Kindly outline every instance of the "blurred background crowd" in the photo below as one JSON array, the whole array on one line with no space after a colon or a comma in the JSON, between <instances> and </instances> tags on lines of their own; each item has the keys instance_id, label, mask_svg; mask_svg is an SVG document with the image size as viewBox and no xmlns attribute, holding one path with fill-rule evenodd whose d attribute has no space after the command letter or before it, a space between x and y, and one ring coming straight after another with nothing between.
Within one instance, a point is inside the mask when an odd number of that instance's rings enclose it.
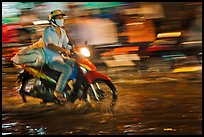
<instances>
[{"instance_id":1,"label":"blurred background crowd","mask_svg":"<svg viewBox=\"0 0 204 137\"><path fill-rule=\"evenodd\" d=\"M188 56L195 55L202 59L202 2L2 2L2 38L3 54L6 57L14 55L19 49L15 47L18 47L29 45L39 40L42 35L43 29L49 24L48 20L48 16L51 11L55 9L60 9L66 14L64 27L71 42L78 46L83 45L86 40L88 41L88 45L93 51L93 58L100 58L109 68L119 63L114 64L113 60L123 60L121 55L127 55L130 57L133 52L135 56L131 56L131 63L136 64L134 60L142 60L147 57L155 56L166 57L179 56ZM14 47L13 49L8 50L8 47ZM125 56L126 60L123 62L127 63L127 57Z\"/></svg>"}]
</instances>

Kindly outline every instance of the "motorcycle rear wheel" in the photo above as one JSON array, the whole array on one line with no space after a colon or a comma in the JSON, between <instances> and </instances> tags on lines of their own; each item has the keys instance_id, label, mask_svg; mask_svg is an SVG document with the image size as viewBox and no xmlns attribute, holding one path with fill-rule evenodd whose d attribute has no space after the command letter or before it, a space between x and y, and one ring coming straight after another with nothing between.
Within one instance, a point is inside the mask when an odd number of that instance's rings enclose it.
<instances>
[{"instance_id":1,"label":"motorcycle rear wheel","mask_svg":"<svg viewBox=\"0 0 204 137\"><path fill-rule=\"evenodd\" d=\"M40 82L40 80L35 81L37 80L34 78L29 78L25 80L24 83L22 83L20 90L21 91L19 91L22 98L24 102L28 102L28 98L26 97L29 97L29 101L33 100L33 98L37 98L42 100L41 101L40 103L42 103L53 102L57 104L57 100L56 103L52 92L50 91L51 92L44 90L46 89L43 89L41 84L37 84L34 82Z\"/></svg>"}]
</instances>

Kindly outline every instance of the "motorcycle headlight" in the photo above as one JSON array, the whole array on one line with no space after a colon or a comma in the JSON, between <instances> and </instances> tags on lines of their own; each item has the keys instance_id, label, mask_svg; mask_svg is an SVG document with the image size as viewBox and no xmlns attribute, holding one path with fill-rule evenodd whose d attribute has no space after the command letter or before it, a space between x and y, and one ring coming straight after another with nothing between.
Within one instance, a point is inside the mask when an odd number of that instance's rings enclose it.
<instances>
[{"instance_id":1,"label":"motorcycle headlight","mask_svg":"<svg viewBox=\"0 0 204 137\"><path fill-rule=\"evenodd\" d=\"M86 57L90 57L90 51L86 48L81 48L80 50L80 54Z\"/></svg>"}]
</instances>

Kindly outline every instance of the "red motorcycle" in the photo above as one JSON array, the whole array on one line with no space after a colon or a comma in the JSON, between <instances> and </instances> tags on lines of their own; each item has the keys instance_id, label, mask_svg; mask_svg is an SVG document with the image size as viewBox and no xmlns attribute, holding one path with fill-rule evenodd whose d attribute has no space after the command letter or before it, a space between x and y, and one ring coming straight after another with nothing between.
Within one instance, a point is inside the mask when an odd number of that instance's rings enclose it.
<instances>
[{"instance_id":1,"label":"red motorcycle","mask_svg":"<svg viewBox=\"0 0 204 137\"><path fill-rule=\"evenodd\" d=\"M71 58L74 58L76 62L75 62L73 71L68 81L63 93L64 99L63 104L74 99L70 96L72 87L74 89L73 91L77 93L77 99L83 100L89 104L101 102L112 105L117 101L117 95L115 86L112 82L111 78L102 73L98 72L95 66L87 57L91 55L88 49L84 47L80 47L74 54L73 53ZM17 82L21 82L21 86L19 92L24 102L28 102L26 96L29 96L42 99L42 103L52 102L56 104L61 104L59 100L54 96L54 90L56 85L56 81L59 79L60 73L51 69L46 65L39 67L34 67L22 65L24 71L18 75ZM70 81L73 81L71 86Z\"/></svg>"}]
</instances>

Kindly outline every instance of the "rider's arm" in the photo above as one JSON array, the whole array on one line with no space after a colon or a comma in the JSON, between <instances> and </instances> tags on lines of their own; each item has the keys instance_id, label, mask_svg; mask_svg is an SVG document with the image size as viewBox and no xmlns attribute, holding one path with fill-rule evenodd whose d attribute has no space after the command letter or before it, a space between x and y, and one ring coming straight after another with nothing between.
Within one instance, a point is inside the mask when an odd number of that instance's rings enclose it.
<instances>
[{"instance_id":1,"label":"rider's arm","mask_svg":"<svg viewBox=\"0 0 204 137\"><path fill-rule=\"evenodd\" d=\"M47 27L44 31L43 36L43 40L45 44L46 47L52 50L64 52L67 54L71 53L70 52L70 51L60 47L54 44L53 45L52 39L50 35L51 34L49 28L47 30Z\"/></svg>"},{"instance_id":2,"label":"rider's arm","mask_svg":"<svg viewBox=\"0 0 204 137\"><path fill-rule=\"evenodd\" d=\"M47 45L47 48L57 51L65 52L66 54L70 54L70 50L63 48L60 47L55 45L56 44L50 43Z\"/></svg>"}]
</instances>

